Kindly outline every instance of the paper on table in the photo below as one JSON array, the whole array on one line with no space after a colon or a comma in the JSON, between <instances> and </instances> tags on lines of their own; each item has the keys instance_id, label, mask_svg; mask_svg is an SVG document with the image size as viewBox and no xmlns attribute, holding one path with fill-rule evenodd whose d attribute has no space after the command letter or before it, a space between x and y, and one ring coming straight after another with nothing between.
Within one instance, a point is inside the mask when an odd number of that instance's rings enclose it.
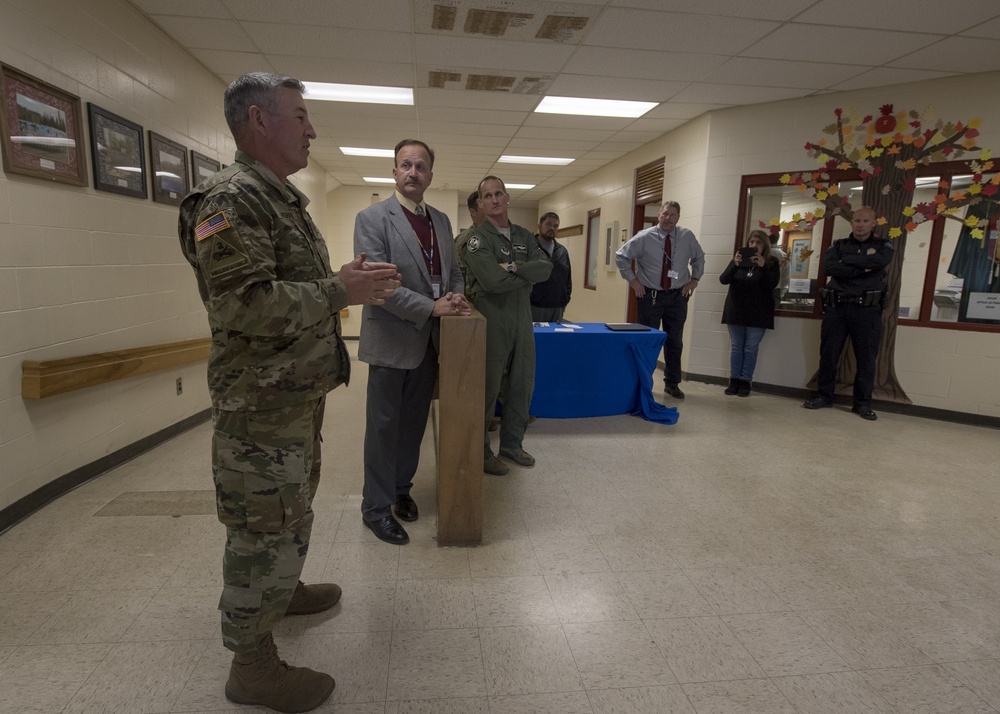
<instances>
[{"instance_id":1,"label":"paper on table","mask_svg":"<svg viewBox=\"0 0 1000 714\"><path fill-rule=\"evenodd\" d=\"M561 327L566 328L568 328L572 330L578 329L582 329L582 326L571 323L561 323Z\"/></svg>"},{"instance_id":2,"label":"paper on table","mask_svg":"<svg viewBox=\"0 0 1000 714\"><path fill-rule=\"evenodd\" d=\"M574 332L574 330L569 328L563 327L558 327L553 331L558 332L565 332L570 333Z\"/></svg>"}]
</instances>

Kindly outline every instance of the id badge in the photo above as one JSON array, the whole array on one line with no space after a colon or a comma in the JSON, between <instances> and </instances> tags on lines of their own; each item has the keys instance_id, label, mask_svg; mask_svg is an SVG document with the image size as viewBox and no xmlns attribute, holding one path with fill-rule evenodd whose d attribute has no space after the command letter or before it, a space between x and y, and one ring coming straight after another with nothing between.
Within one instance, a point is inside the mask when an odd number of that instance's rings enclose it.
<instances>
[{"instance_id":1,"label":"id badge","mask_svg":"<svg viewBox=\"0 0 1000 714\"><path fill-rule=\"evenodd\" d=\"M441 276L431 276L432 293L434 300L439 299L442 295L442 283Z\"/></svg>"},{"instance_id":2,"label":"id badge","mask_svg":"<svg viewBox=\"0 0 1000 714\"><path fill-rule=\"evenodd\" d=\"M672 280L674 280L679 279L679 275L677 271L675 270L668 270L668 277Z\"/></svg>"}]
</instances>

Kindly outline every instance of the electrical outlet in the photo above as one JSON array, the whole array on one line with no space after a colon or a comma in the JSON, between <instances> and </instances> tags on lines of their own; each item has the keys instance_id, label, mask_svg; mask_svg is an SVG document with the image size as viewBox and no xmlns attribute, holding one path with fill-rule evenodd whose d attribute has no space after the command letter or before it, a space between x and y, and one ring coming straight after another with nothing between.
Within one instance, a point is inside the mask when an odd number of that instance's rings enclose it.
<instances>
[{"instance_id":1,"label":"electrical outlet","mask_svg":"<svg viewBox=\"0 0 1000 714\"><path fill-rule=\"evenodd\" d=\"M182 394L183 390L182 380L181 376L176 379L176 393L178 396Z\"/></svg>"}]
</instances>

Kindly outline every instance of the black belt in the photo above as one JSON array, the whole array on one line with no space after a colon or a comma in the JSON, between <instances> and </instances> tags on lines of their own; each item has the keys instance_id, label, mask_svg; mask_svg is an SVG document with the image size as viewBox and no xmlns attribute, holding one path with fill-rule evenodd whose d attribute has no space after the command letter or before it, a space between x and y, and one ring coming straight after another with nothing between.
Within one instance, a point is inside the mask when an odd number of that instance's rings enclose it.
<instances>
[{"instance_id":1,"label":"black belt","mask_svg":"<svg viewBox=\"0 0 1000 714\"><path fill-rule=\"evenodd\" d=\"M853 296L841 294L836 294L836 302L839 304L863 304L864 300L864 296Z\"/></svg>"}]
</instances>

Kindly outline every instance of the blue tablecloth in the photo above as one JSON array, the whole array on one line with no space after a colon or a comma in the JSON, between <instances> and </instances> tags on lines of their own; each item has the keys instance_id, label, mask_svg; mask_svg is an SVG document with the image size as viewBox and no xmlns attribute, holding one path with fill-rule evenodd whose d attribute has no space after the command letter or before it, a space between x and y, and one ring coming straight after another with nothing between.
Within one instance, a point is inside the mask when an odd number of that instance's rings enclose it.
<instances>
[{"instance_id":1,"label":"blue tablecloth","mask_svg":"<svg viewBox=\"0 0 1000 714\"><path fill-rule=\"evenodd\" d=\"M630 413L661 423L672 424L677 422L677 410L657 403L652 394L652 374L666 337L663 331L619 332L610 330L601 323L579 323L580 328L569 331L557 330L561 326L535 327L536 367L534 390L530 413L538 417L556 418L602 416Z\"/></svg>"}]
</instances>

